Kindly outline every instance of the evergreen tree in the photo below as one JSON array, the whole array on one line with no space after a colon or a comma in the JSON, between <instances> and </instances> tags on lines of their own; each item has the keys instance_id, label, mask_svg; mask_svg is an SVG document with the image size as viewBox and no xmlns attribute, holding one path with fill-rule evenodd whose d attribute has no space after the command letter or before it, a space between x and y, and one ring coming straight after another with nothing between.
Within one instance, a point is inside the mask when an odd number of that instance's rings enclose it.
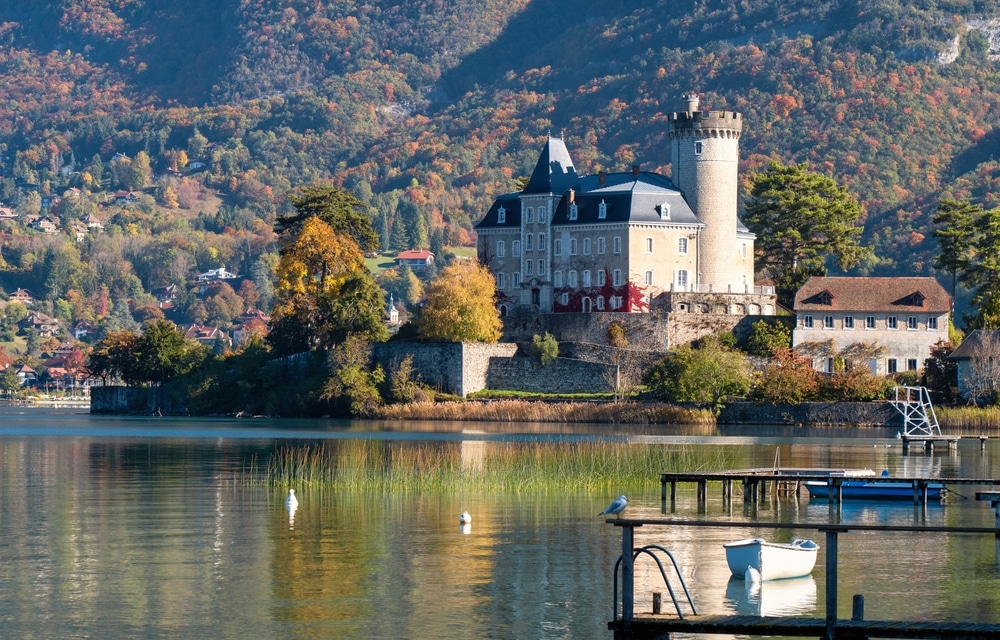
<instances>
[{"instance_id":1,"label":"evergreen tree","mask_svg":"<svg viewBox=\"0 0 1000 640\"><path fill-rule=\"evenodd\" d=\"M832 257L837 267L845 271L855 266L872 253L870 248L862 247L859 243L862 227L857 224L864 212L860 204L831 178L806 171L806 164L785 166L773 160L764 171L754 177L751 195L746 201L744 222L757 236L755 248L758 270L775 281L780 302L791 308L795 293L809 277L826 275L828 258Z\"/></svg>"},{"instance_id":2,"label":"evergreen tree","mask_svg":"<svg viewBox=\"0 0 1000 640\"><path fill-rule=\"evenodd\" d=\"M976 240L976 222L983 213L982 207L968 202L942 198L931 222L941 226L933 231L934 237L938 240L940 248L934 262L935 266L952 274L951 294L953 301L956 293L958 275L966 271L971 263L973 246Z\"/></svg>"}]
</instances>

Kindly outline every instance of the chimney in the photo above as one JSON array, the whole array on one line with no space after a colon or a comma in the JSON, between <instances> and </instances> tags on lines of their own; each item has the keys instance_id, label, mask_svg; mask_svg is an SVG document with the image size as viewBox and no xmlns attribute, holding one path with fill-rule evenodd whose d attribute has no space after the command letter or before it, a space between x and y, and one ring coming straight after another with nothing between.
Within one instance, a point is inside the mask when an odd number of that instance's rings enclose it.
<instances>
[{"instance_id":1,"label":"chimney","mask_svg":"<svg viewBox=\"0 0 1000 640\"><path fill-rule=\"evenodd\" d=\"M599 187L602 187L606 185L607 172L606 174L606 172L602 170L603 171L599 171L598 176Z\"/></svg>"},{"instance_id":2,"label":"chimney","mask_svg":"<svg viewBox=\"0 0 1000 640\"><path fill-rule=\"evenodd\" d=\"M640 171L640 165L638 164L632 164L631 168L631 172L633 177L637 177L639 175Z\"/></svg>"},{"instance_id":3,"label":"chimney","mask_svg":"<svg viewBox=\"0 0 1000 640\"><path fill-rule=\"evenodd\" d=\"M575 202L575 191L571 188L568 192L568 196L569 204L574 204Z\"/></svg>"},{"instance_id":4,"label":"chimney","mask_svg":"<svg viewBox=\"0 0 1000 640\"><path fill-rule=\"evenodd\" d=\"M694 113L698 111L700 102L699 98L696 94L690 93L682 96L685 106L685 110L690 113Z\"/></svg>"}]
</instances>

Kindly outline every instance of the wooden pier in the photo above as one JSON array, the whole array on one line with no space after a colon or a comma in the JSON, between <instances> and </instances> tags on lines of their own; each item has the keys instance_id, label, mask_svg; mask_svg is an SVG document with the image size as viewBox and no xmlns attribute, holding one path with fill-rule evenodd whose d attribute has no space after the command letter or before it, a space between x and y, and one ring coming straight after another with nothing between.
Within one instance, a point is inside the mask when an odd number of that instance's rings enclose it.
<instances>
[{"instance_id":1,"label":"wooden pier","mask_svg":"<svg viewBox=\"0 0 1000 640\"><path fill-rule=\"evenodd\" d=\"M840 504L842 500L841 487L845 481L860 480L870 483L889 483L910 482L914 487L914 503L926 503L928 484L935 483L950 485L961 485L1000 486L1000 479L956 478L917 478L876 476L874 471L866 469L823 469L769 468L690 473L661 473L661 502L665 505L669 497L671 504L676 502L676 486L680 483L693 483L697 485L697 496L699 507L703 507L707 499L708 483L721 483L723 500L732 500L734 484L742 485L743 502L756 502L768 499L769 491L778 497L792 497L798 494L800 483L807 480L826 482L831 488L829 502Z\"/></svg>"},{"instance_id":2,"label":"wooden pier","mask_svg":"<svg viewBox=\"0 0 1000 640\"><path fill-rule=\"evenodd\" d=\"M971 622L870 621L864 619L864 596L854 595L852 619L838 619L837 575L838 571L838 535L852 531L991 534L1000 537L1000 528L967 527L864 525L802 523L752 523L756 528L777 529L812 529L826 534L826 618L753 616L749 615L699 615L694 609L693 601L688 597L692 613L685 613L675 597L675 591L664 573L665 587L674 601L675 614L636 614L634 594L635 560L644 553L649 553L649 548L635 549L634 544L634 529L644 526L733 527L731 522L667 520L610 519L605 521L622 529L622 554L616 567L614 581L614 618L608 625L616 640L647 640L669 638L671 633L733 634L779 636L810 636L828 640L858 640L872 637L889 638L986 640L1000 637L1000 624ZM654 611L658 610L658 602L654 593ZM621 578L621 596L619 600L619 573ZM680 580L686 594L688 589Z\"/></svg>"}]
</instances>

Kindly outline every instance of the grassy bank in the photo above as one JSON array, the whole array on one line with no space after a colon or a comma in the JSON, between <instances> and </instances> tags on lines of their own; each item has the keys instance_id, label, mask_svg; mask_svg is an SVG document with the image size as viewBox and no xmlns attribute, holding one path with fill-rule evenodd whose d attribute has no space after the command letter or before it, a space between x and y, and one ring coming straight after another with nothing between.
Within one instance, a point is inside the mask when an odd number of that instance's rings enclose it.
<instances>
[{"instance_id":1,"label":"grassy bank","mask_svg":"<svg viewBox=\"0 0 1000 640\"><path fill-rule=\"evenodd\" d=\"M372 417L391 420L450 420L516 422L603 423L618 424L714 424L715 418L710 410L692 409L665 404L625 403L557 402L536 402L521 400L496 400L492 401L467 401L436 403L430 402L383 406L379 408Z\"/></svg>"},{"instance_id":2,"label":"grassy bank","mask_svg":"<svg viewBox=\"0 0 1000 640\"><path fill-rule=\"evenodd\" d=\"M339 489L400 492L482 490L511 493L642 491L659 484L660 473L728 468L734 462L719 448L656 445L605 441L573 443L546 443L530 442L396 443L366 440L347 440L333 443L279 449L260 467L255 460L245 473L245 482L280 487L335 486Z\"/></svg>"}]
</instances>

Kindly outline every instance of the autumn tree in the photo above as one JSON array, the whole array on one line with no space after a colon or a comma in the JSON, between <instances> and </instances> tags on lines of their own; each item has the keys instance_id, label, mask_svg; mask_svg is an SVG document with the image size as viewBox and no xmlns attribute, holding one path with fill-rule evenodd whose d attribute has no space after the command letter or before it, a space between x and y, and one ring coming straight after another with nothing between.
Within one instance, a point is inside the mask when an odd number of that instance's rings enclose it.
<instances>
[{"instance_id":1,"label":"autumn tree","mask_svg":"<svg viewBox=\"0 0 1000 640\"><path fill-rule=\"evenodd\" d=\"M90 376L101 379L103 384L115 379L120 379L129 385L135 383L135 350L139 335L131 330L109 331L95 346L87 358L86 369Z\"/></svg>"},{"instance_id":2,"label":"autumn tree","mask_svg":"<svg viewBox=\"0 0 1000 640\"><path fill-rule=\"evenodd\" d=\"M864 213L862 206L830 177L807 171L805 164L787 166L772 160L766 170L754 176L750 197L746 200L744 222L757 236L755 247L758 270L775 281L780 303L790 307L796 291L812 276L827 275L827 259L831 257L838 268L848 270L872 254L870 249L859 244L862 228L858 224Z\"/></svg>"},{"instance_id":3,"label":"autumn tree","mask_svg":"<svg viewBox=\"0 0 1000 640\"><path fill-rule=\"evenodd\" d=\"M140 337L136 340L134 350L134 370L132 374L133 382L140 381L160 385L172 379L190 372L208 356L208 350L196 341L184 337L184 333L170 321L158 320L146 326Z\"/></svg>"},{"instance_id":4,"label":"autumn tree","mask_svg":"<svg viewBox=\"0 0 1000 640\"><path fill-rule=\"evenodd\" d=\"M817 399L819 391L819 373L814 369L811 358L796 353L789 347L782 347L773 351L761 375L755 378L749 397L755 401L773 404L796 404Z\"/></svg>"},{"instance_id":5,"label":"autumn tree","mask_svg":"<svg viewBox=\"0 0 1000 640\"><path fill-rule=\"evenodd\" d=\"M501 335L502 325L498 311L494 304L495 281L489 270L472 261L456 261L441 271L438 277L431 282L427 290L426 302L417 320L418 333L425 341L450 342L497 342Z\"/></svg>"},{"instance_id":6,"label":"autumn tree","mask_svg":"<svg viewBox=\"0 0 1000 640\"><path fill-rule=\"evenodd\" d=\"M281 250L277 268L276 301L272 314L272 331L268 339L279 353L291 353L313 349L328 349L352 333L362 334L372 341L384 341L388 336L382 320L383 312L382 293L366 268L360 248L351 236L339 233L317 216L306 219Z\"/></svg>"}]
</instances>

